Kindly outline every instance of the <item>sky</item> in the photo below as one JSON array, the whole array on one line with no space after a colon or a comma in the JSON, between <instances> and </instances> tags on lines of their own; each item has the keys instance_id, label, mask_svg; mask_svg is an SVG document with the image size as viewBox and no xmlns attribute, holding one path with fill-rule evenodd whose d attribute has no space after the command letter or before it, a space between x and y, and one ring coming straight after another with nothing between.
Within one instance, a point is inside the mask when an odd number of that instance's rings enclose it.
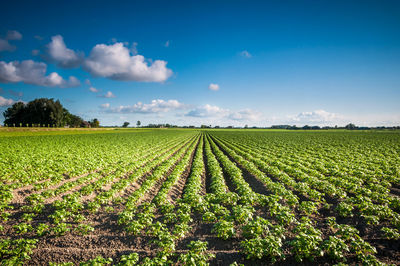
<instances>
[{"instance_id":1,"label":"sky","mask_svg":"<svg viewBox=\"0 0 400 266\"><path fill-rule=\"evenodd\" d=\"M134 125L139 120L144 125L151 123L167 123L179 125L264 126L283 124L298 125L345 125L351 122L361 126L382 126L400 125L400 1L339 1L127 1L2 1L0 12L0 113L18 101L26 102L42 97L58 99L71 112L87 120L97 118L106 126L121 125L126 121Z\"/></svg>"}]
</instances>

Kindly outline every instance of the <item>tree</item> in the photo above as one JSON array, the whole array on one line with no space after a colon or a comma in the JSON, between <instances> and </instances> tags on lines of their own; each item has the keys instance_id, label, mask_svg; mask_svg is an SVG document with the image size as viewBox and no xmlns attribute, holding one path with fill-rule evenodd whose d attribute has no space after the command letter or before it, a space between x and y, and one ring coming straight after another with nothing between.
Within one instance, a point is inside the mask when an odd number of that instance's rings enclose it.
<instances>
[{"instance_id":1,"label":"tree","mask_svg":"<svg viewBox=\"0 0 400 266\"><path fill-rule=\"evenodd\" d=\"M22 102L18 102L14 104L9 108L7 110L3 112L3 114L5 118L4 124L9 124L7 125L16 124L22 123L24 125L27 123L25 118L24 120L24 118L26 110L25 109L25 104Z\"/></svg>"},{"instance_id":2,"label":"tree","mask_svg":"<svg viewBox=\"0 0 400 266\"><path fill-rule=\"evenodd\" d=\"M346 125L345 128L349 130L353 130L357 128L354 124L350 123Z\"/></svg>"},{"instance_id":3,"label":"tree","mask_svg":"<svg viewBox=\"0 0 400 266\"><path fill-rule=\"evenodd\" d=\"M66 117L66 124L70 126L71 127L81 127L83 122L83 119L81 117L71 114L69 112L65 115Z\"/></svg>"},{"instance_id":4,"label":"tree","mask_svg":"<svg viewBox=\"0 0 400 266\"><path fill-rule=\"evenodd\" d=\"M63 107L59 100L44 98L39 98L27 103L22 102L18 102L14 104L5 111L3 113L5 119L4 124L22 127L37 126L52 126L61 127L67 125L71 127L89 127L89 125L93 127L99 127L99 122L96 118L89 122L76 115L71 114L67 109Z\"/></svg>"},{"instance_id":5,"label":"tree","mask_svg":"<svg viewBox=\"0 0 400 266\"><path fill-rule=\"evenodd\" d=\"M136 125L138 126L136 127L140 127L141 123L140 121L137 121Z\"/></svg>"},{"instance_id":6,"label":"tree","mask_svg":"<svg viewBox=\"0 0 400 266\"><path fill-rule=\"evenodd\" d=\"M89 122L91 127L94 128L98 128L100 125L100 123L98 119L96 118L93 119Z\"/></svg>"},{"instance_id":7,"label":"tree","mask_svg":"<svg viewBox=\"0 0 400 266\"><path fill-rule=\"evenodd\" d=\"M124 122L122 126L123 127L125 128L129 126L127 125L131 124L128 122Z\"/></svg>"},{"instance_id":8,"label":"tree","mask_svg":"<svg viewBox=\"0 0 400 266\"><path fill-rule=\"evenodd\" d=\"M13 124L21 126L25 126L26 124L45 125L54 125L58 127L65 125L67 121L66 117L69 113L61 104L59 100L55 101L52 99L44 98L40 98L29 102L28 103L18 102L6 110L3 114L5 118L4 124Z\"/></svg>"}]
</instances>

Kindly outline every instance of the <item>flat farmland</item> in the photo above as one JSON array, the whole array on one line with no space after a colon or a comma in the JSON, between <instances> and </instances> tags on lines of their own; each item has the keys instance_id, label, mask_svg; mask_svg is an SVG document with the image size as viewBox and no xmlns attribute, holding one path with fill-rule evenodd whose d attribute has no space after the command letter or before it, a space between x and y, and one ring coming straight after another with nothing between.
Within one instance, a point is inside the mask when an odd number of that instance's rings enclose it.
<instances>
[{"instance_id":1,"label":"flat farmland","mask_svg":"<svg viewBox=\"0 0 400 266\"><path fill-rule=\"evenodd\" d=\"M362 264L367 265L400 264L400 135L398 131L322 131L227 130L145 129L108 130L10 131L2 129L0 135L0 257L2 265L208 265L303 265Z\"/></svg>"}]
</instances>

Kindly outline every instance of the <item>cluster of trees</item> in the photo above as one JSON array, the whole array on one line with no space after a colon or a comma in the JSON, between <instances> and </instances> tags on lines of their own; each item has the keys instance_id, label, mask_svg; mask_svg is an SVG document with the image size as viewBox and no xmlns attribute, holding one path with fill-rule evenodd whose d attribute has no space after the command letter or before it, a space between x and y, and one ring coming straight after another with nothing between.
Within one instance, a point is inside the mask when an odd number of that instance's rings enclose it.
<instances>
[{"instance_id":1,"label":"cluster of trees","mask_svg":"<svg viewBox=\"0 0 400 266\"><path fill-rule=\"evenodd\" d=\"M148 124L147 126L143 126L143 127L148 128L176 128L179 126L170 124L166 123L168 124Z\"/></svg>"},{"instance_id":2,"label":"cluster of trees","mask_svg":"<svg viewBox=\"0 0 400 266\"><path fill-rule=\"evenodd\" d=\"M127 128L128 127L130 123L128 122L124 122L122 126L123 128ZM139 127L140 127L141 123L140 121L137 121L136 126Z\"/></svg>"},{"instance_id":3,"label":"cluster of trees","mask_svg":"<svg viewBox=\"0 0 400 266\"><path fill-rule=\"evenodd\" d=\"M62 127L66 126L73 127L99 127L100 123L98 119L93 119L90 121L86 121L76 115L70 113L67 109L63 107L59 100L44 98L39 98L27 103L19 102L16 103L3 112L4 117L5 119L4 124L8 126L22 127L41 126Z\"/></svg>"},{"instance_id":4,"label":"cluster of trees","mask_svg":"<svg viewBox=\"0 0 400 266\"><path fill-rule=\"evenodd\" d=\"M296 125L290 126L292 125L274 125L269 128L273 129L281 129L300 130L317 130L321 129L325 130L330 129L337 129L356 130L362 130L381 129L400 129L400 127L399 126L387 127L359 127L352 123L350 123L343 127L333 126L335 127L327 126L322 127L316 126L312 126L306 125L302 127L297 127Z\"/></svg>"}]
</instances>

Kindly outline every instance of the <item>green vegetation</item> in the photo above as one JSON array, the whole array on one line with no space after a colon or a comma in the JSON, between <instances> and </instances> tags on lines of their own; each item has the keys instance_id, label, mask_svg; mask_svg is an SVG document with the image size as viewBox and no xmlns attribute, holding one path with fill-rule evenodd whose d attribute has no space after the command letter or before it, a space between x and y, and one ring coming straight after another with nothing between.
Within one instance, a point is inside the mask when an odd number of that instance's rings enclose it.
<instances>
[{"instance_id":1,"label":"green vegetation","mask_svg":"<svg viewBox=\"0 0 400 266\"><path fill-rule=\"evenodd\" d=\"M120 265L206 265L220 263L236 265L241 264L298 263L379 265L385 263L399 264L400 197L400 135L395 131L322 131L158 129L63 130L43 131L0 131L0 258L2 264L99 265L113 264ZM73 256L59 250L69 249Z\"/></svg>"},{"instance_id":2,"label":"green vegetation","mask_svg":"<svg viewBox=\"0 0 400 266\"><path fill-rule=\"evenodd\" d=\"M5 119L3 124L10 127L62 127L66 126L75 127L87 127L89 126L95 128L100 126L98 119L94 119L88 122L84 121L81 117L71 114L67 109L63 107L59 100L54 101L54 99L40 98L27 103L21 102L17 102L7 109L3 114Z\"/></svg>"}]
</instances>

